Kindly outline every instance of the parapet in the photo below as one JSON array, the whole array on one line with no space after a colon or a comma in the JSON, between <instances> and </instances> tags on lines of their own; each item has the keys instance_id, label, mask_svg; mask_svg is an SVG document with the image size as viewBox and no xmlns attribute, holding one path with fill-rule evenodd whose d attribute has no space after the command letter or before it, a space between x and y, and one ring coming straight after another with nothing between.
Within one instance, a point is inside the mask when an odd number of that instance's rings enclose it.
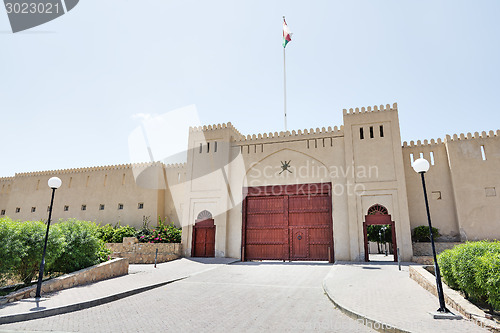
<instances>
[{"instance_id":1,"label":"parapet","mask_svg":"<svg viewBox=\"0 0 500 333\"><path fill-rule=\"evenodd\" d=\"M190 127L189 130L191 132L203 132L215 130L228 129L232 130L239 137L243 137L243 135L233 126L231 122L221 124L207 125L202 126Z\"/></svg>"},{"instance_id":2,"label":"parapet","mask_svg":"<svg viewBox=\"0 0 500 333\"><path fill-rule=\"evenodd\" d=\"M393 103L392 107L391 108L390 104L382 105L379 106L375 105L372 110L372 106L368 106L367 108L363 107L359 108L350 108L349 110L345 109L343 109L343 115L347 115L362 114L371 112L392 111L397 111L397 103Z\"/></svg>"},{"instance_id":3,"label":"parapet","mask_svg":"<svg viewBox=\"0 0 500 333\"><path fill-rule=\"evenodd\" d=\"M308 138L311 139L328 137L337 136L343 136L343 126L338 127L336 125L334 128L330 127L326 128L325 127L307 130L307 129L295 131L295 130L283 132L273 132L243 136L239 140L235 140L239 143L247 143L251 144L269 140L284 139L288 140L292 139L304 139Z\"/></svg>"},{"instance_id":4,"label":"parapet","mask_svg":"<svg viewBox=\"0 0 500 333\"><path fill-rule=\"evenodd\" d=\"M483 131L482 131L480 135L479 132L474 132L476 133L472 134L469 132L466 134L462 133L457 135L458 134L450 135L446 135L445 142L452 141L468 140L473 139L484 139L489 138L500 137L500 130L495 131L491 130L489 132Z\"/></svg>"},{"instance_id":5,"label":"parapet","mask_svg":"<svg viewBox=\"0 0 500 333\"><path fill-rule=\"evenodd\" d=\"M14 180L16 178L14 177L0 177L0 182L9 182Z\"/></svg>"},{"instance_id":6,"label":"parapet","mask_svg":"<svg viewBox=\"0 0 500 333\"><path fill-rule=\"evenodd\" d=\"M484 130L480 135L478 131L473 134L469 133L465 134L464 133L451 135L446 135L444 140L440 139L440 138L436 140L432 139L430 141L426 140L422 141L418 139L416 143L413 141L408 142L406 141L403 142L403 147L409 147L411 148L416 147L420 147L432 145L441 144L448 142L465 140L482 139L500 137L500 130L494 131L490 130L488 133Z\"/></svg>"},{"instance_id":7,"label":"parapet","mask_svg":"<svg viewBox=\"0 0 500 333\"><path fill-rule=\"evenodd\" d=\"M145 168L153 166L164 166L163 162L146 162L142 163L125 164L104 166L90 167L67 169L52 170L31 172L21 173L16 173L14 177L22 177L41 176L59 174L79 173L83 173L99 171L108 171L124 169L139 168Z\"/></svg>"},{"instance_id":8,"label":"parapet","mask_svg":"<svg viewBox=\"0 0 500 333\"><path fill-rule=\"evenodd\" d=\"M187 163L175 163L173 164L169 164L165 165L165 168L168 169L182 169L186 167L187 165Z\"/></svg>"}]
</instances>

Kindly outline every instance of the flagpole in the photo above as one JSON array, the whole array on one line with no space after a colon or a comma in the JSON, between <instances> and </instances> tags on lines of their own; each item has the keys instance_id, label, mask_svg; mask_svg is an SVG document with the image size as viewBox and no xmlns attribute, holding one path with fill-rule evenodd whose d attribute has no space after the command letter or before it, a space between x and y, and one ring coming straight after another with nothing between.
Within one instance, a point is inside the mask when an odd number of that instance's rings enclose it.
<instances>
[{"instance_id":1,"label":"flagpole","mask_svg":"<svg viewBox=\"0 0 500 333\"><path fill-rule=\"evenodd\" d=\"M284 123L285 133L287 130L287 116L286 105L287 107L286 100L286 73L285 54L285 48L283 48L283 52L284 68Z\"/></svg>"},{"instance_id":2,"label":"flagpole","mask_svg":"<svg viewBox=\"0 0 500 333\"><path fill-rule=\"evenodd\" d=\"M284 122L285 134L287 130L287 121L286 102L286 71L285 52L285 44L283 47L283 55L284 73ZM283 16L283 20L285 20L285 16Z\"/></svg>"}]
</instances>

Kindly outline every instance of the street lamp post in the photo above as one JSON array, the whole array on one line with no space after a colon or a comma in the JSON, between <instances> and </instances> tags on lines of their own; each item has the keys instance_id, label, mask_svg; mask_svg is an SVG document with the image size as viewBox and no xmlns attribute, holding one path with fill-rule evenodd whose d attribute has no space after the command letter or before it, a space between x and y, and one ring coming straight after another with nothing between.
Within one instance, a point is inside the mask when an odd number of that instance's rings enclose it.
<instances>
[{"instance_id":1,"label":"street lamp post","mask_svg":"<svg viewBox=\"0 0 500 333\"><path fill-rule=\"evenodd\" d=\"M434 262L435 274L438 295L440 307L437 311L441 313L447 313L450 311L446 308L445 303L440 272L438 264L433 236L431 220L426 187L424 174L429 170L430 166L429 162L423 158L419 158L413 162L412 166L415 171L421 175L421 178L424 196L426 208L429 229L432 249Z\"/></svg>"},{"instance_id":2,"label":"street lamp post","mask_svg":"<svg viewBox=\"0 0 500 333\"><path fill-rule=\"evenodd\" d=\"M35 297L40 299L41 295L41 289L44 270L45 264L45 260L46 250L49 233L50 224L54 198L55 190L61 186L62 182L60 178L56 177L53 177L48 180L48 185L52 190L51 201L49 209L49 215L47 224L46 233L43 251L41 265L40 263L39 275L37 285L36 293Z\"/></svg>"}]
</instances>

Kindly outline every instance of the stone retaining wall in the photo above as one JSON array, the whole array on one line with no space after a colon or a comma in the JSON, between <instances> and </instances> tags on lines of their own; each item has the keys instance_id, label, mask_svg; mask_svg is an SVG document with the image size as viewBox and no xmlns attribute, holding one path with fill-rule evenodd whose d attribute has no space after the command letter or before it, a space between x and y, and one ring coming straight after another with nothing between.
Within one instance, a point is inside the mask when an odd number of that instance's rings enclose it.
<instances>
[{"instance_id":1,"label":"stone retaining wall","mask_svg":"<svg viewBox=\"0 0 500 333\"><path fill-rule=\"evenodd\" d=\"M129 263L127 259L118 258L68 274L43 282L42 285L41 294L53 292L85 284L128 274ZM36 292L36 285L27 287L7 295L0 297L0 305L27 298L34 297Z\"/></svg>"},{"instance_id":2,"label":"stone retaining wall","mask_svg":"<svg viewBox=\"0 0 500 333\"><path fill-rule=\"evenodd\" d=\"M486 313L468 301L456 291L450 288L445 284L443 282L443 291L446 304L461 313L465 317L469 319L481 327L486 328L491 331L500 333L500 326L494 320L486 319ZM409 266L409 276L418 283L425 289L437 297L437 290L435 280L435 276L429 272L422 266Z\"/></svg>"},{"instance_id":3,"label":"stone retaining wall","mask_svg":"<svg viewBox=\"0 0 500 333\"><path fill-rule=\"evenodd\" d=\"M106 243L106 247L112 251L112 257L127 258L131 264L153 264L155 260L156 249L158 249L157 263L161 263L177 259L181 257L182 247L180 243L139 243L136 237L124 237L122 243Z\"/></svg>"},{"instance_id":4,"label":"stone retaining wall","mask_svg":"<svg viewBox=\"0 0 500 333\"><path fill-rule=\"evenodd\" d=\"M413 250L413 256L417 257L422 256L432 256L432 250L431 243L429 242L414 242L413 244L412 242ZM460 242L435 242L436 253L438 254L448 249L450 249L457 245L463 244Z\"/></svg>"}]
</instances>

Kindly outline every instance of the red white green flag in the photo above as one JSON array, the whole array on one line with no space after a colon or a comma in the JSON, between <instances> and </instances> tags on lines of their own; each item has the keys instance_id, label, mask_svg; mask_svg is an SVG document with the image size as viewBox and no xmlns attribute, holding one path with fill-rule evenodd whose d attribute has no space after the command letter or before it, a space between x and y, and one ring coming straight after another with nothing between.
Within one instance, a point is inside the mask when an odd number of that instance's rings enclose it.
<instances>
[{"instance_id":1,"label":"red white green flag","mask_svg":"<svg viewBox=\"0 0 500 333\"><path fill-rule=\"evenodd\" d=\"M291 41L291 37L292 33L289 29L287 25L284 16L283 18L283 47L285 48L287 44Z\"/></svg>"}]
</instances>

